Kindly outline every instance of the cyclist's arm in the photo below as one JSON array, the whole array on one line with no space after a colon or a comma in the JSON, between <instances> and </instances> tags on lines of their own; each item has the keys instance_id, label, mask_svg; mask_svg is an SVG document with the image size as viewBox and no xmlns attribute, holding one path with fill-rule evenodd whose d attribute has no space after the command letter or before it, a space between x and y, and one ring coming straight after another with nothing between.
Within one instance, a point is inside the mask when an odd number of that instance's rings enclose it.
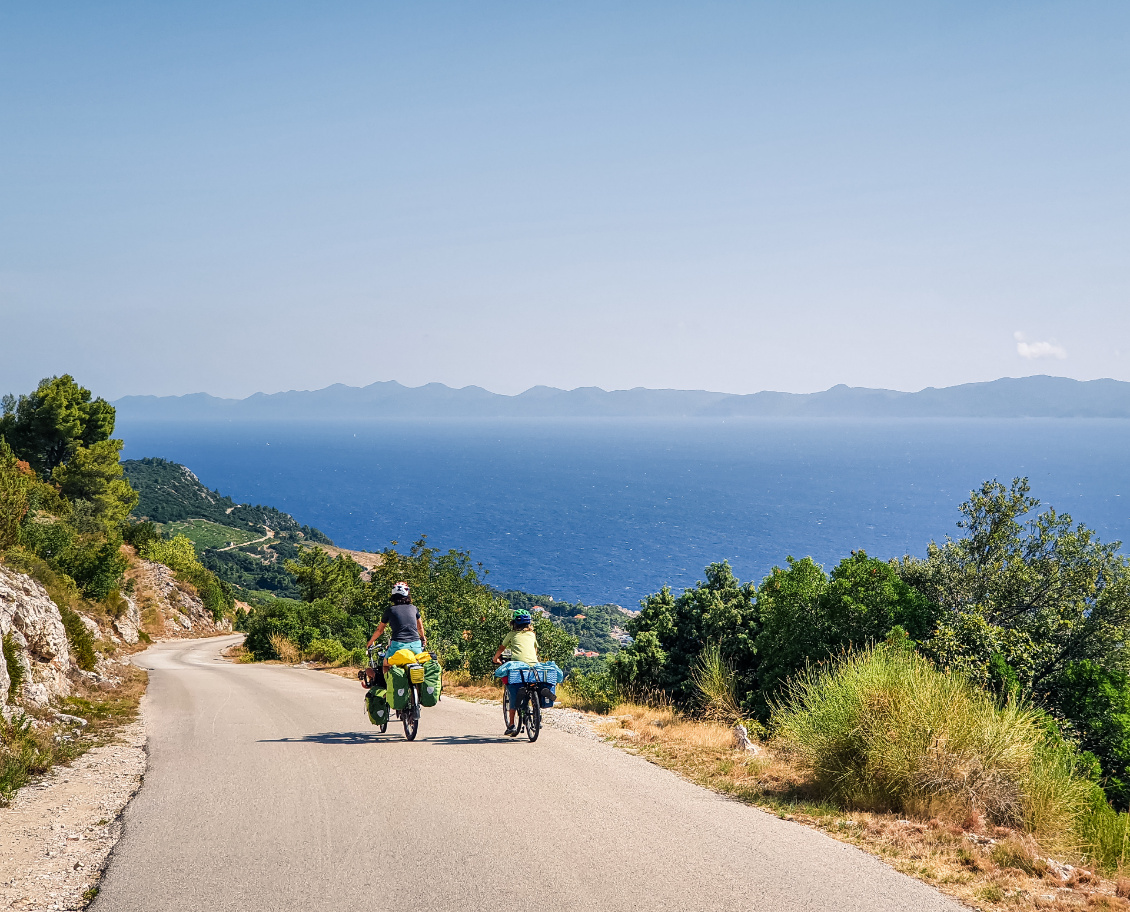
<instances>
[{"instance_id":1,"label":"cyclist's arm","mask_svg":"<svg viewBox=\"0 0 1130 912\"><path fill-rule=\"evenodd\" d=\"M511 644L512 640L511 634L507 634L498 648L492 659L493 663L498 663L500 660L502 652Z\"/></svg>"},{"instance_id":2,"label":"cyclist's arm","mask_svg":"<svg viewBox=\"0 0 1130 912\"><path fill-rule=\"evenodd\" d=\"M420 636L421 642L422 645L426 645L426 633L425 635L422 619L418 613L417 620L417 629Z\"/></svg>"},{"instance_id":3,"label":"cyclist's arm","mask_svg":"<svg viewBox=\"0 0 1130 912\"><path fill-rule=\"evenodd\" d=\"M376 630L368 641L368 647L371 648L384 632L386 625L384 621L381 621Z\"/></svg>"}]
</instances>

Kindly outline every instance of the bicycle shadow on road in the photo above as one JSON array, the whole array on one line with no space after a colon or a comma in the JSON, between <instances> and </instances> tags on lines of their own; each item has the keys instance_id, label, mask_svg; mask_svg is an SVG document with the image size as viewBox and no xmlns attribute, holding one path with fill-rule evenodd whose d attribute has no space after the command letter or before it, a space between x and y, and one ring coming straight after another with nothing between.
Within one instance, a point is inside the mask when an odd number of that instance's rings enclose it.
<instances>
[{"instance_id":1,"label":"bicycle shadow on road","mask_svg":"<svg viewBox=\"0 0 1130 912\"><path fill-rule=\"evenodd\" d=\"M424 740L428 743L453 746L509 743L518 740L504 735L491 736L487 735L448 735L444 736L438 736L422 737L417 740Z\"/></svg>"},{"instance_id":2,"label":"bicycle shadow on road","mask_svg":"<svg viewBox=\"0 0 1130 912\"><path fill-rule=\"evenodd\" d=\"M312 733L296 737L269 739L261 739L256 743L278 743L344 745L371 744L394 741L404 741L403 735L398 731L389 731L385 736L375 732L330 732ZM503 735L494 736L484 735L463 735L431 736L421 735L417 741L440 745L457 746L495 744L507 743L516 740Z\"/></svg>"},{"instance_id":3,"label":"bicycle shadow on road","mask_svg":"<svg viewBox=\"0 0 1130 912\"><path fill-rule=\"evenodd\" d=\"M307 744L314 743L334 745L349 744L369 744L391 739L387 736L383 736L376 732L361 732L330 732L312 733L297 737L270 739L261 739L256 743L296 743Z\"/></svg>"}]
</instances>

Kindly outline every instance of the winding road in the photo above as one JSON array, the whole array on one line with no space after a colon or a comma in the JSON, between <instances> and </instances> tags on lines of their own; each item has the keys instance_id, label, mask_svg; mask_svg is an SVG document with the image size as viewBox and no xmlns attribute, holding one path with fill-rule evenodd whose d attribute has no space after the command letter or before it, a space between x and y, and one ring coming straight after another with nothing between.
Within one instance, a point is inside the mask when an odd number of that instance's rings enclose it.
<instances>
[{"instance_id":1,"label":"winding road","mask_svg":"<svg viewBox=\"0 0 1130 912\"><path fill-rule=\"evenodd\" d=\"M610 746L547 727L536 744L503 738L498 708L447 699L423 713L418 740L409 744L395 723L383 737L366 720L360 685L330 674L284 666L232 664L219 656L238 637L161 643L134 658L151 673L143 710L149 735L150 764L143 786L125 814L125 826L93 905L95 912L314 910L496 910L513 908L576 912L580 910L892 910L959 912L962 906L848 845L686 783L673 774Z\"/></svg>"}]
</instances>

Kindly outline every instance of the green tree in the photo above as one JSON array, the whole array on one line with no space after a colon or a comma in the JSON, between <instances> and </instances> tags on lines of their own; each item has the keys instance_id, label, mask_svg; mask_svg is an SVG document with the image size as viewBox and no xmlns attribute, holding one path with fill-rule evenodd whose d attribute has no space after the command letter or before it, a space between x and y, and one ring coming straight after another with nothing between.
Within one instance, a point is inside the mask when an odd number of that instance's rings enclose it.
<instances>
[{"instance_id":1,"label":"green tree","mask_svg":"<svg viewBox=\"0 0 1130 912\"><path fill-rule=\"evenodd\" d=\"M102 398L93 399L90 391L78 385L70 375L43 379L34 393L19 396L18 402L11 396L5 398L4 413L0 420L0 435L5 438L19 457L27 461L42 478L49 478L54 470L69 459L80 446L89 448L110 438L114 427L115 409Z\"/></svg>"},{"instance_id":2,"label":"green tree","mask_svg":"<svg viewBox=\"0 0 1130 912\"><path fill-rule=\"evenodd\" d=\"M33 476L28 465L17 460L11 449L4 440L0 437L0 551L15 545L19 541L21 525L29 509L29 490Z\"/></svg>"},{"instance_id":3,"label":"green tree","mask_svg":"<svg viewBox=\"0 0 1130 912\"><path fill-rule=\"evenodd\" d=\"M334 558L319 547L302 550L296 561L287 561L285 565L287 570L294 575L303 601L312 602L326 598L340 605L353 604L363 596L362 569L349 555L341 554Z\"/></svg>"},{"instance_id":4,"label":"green tree","mask_svg":"<svg viewBox=\"0 0 1130 912\"><path fill-rule=\"evenodd\" d=\"M201 567L195 551L195 547L191 539L181 533L169 540L159 539L151 539L142 544L140 555L147 560L163 564L176 571L190 571Z\"/></svg>"},{"instance_id":5,"label":"green tree","mask_svg":"<svg viewBox=\"0 0 1130 912\"><path fill-rule=\"evenodd\" d=\"M91 504L94 517L109 531L117 532L138 502L138 496L124 476L120 460L122 441L106 439L87 446L77 444L66 463L55 467L52 477L59 486L61 492L74 503L86 502Z\"/></svg>"},{"instance_id":6,"label":"green tree","mask_svg":"<svg viewBox=\"0 0 1130 912\"><path fill-rule=\"evenodd\" d=\"M663 691L683 706L693 705L697 697L691 674L700 655L709 644L717 644L721 657L735 672L738 692L748 692L753 686L756 663L756 640L759 624L754 602L755 586L738 581L727 562L710 564L706 569L706 579L676 598L667 587L643 600L641 613L628 624L635 641L609 660L610 671L620 687Z\"/></svg>"},{"instance_id":7,"label":"green tree","mask_svg":"<svg viewBox=\"0 0 1130 912\"><path fill-rule=\"evenodd\" d=\"M1112 804L1124 811L1130 804L1130 677L1123 671L1104 668L1091 661L1080 661L1069 664L1051 691L1049 701L1058 717L1068 720L1069 733L1075 736L1080 748L1093 754L1098 760L1104 775L1103 787Z\"/></svg>"},{"instance_id":8,"label":"green tree","mask_svg":"<svg viewBox=\"0 0 1130 912\"><path fill-rule=\"evenodd\" d=\"M1030 496L1027 479L1017 478L1009 488L996 481L987 482L961 506L963 538L940 545L932 543L924 560L906 558L899 567L901 577L925 595L936 608L937 629L920 647L942 666L962 671L984 686L1015 687L1042 697L1049 696L1072 663L1086 661L1111 670L1126 670L1130 656L1130 577L1127 560L1118 553L1120 543L1102 544L1090 530L1051 508L1035 514L1039 501Z\"/></svg>"},{"instance_id":9,"label":"green tree","mask_svg":"<svg viewBox=\"0 0 1130 912\"><path fill-rule=\"evenodd\" d=\"M757 602L762 627L758 639L758 697L752 703L763 718L783 683L811 663L818 663L848 648L883 641L897 625L917 640L933 633L935 609L928 600L899 577L897 567L870 557L861 549L839 563L829 576L810 558L788 560L788 569L774 568L758 589Z\"/></svg>"}]
</instances>

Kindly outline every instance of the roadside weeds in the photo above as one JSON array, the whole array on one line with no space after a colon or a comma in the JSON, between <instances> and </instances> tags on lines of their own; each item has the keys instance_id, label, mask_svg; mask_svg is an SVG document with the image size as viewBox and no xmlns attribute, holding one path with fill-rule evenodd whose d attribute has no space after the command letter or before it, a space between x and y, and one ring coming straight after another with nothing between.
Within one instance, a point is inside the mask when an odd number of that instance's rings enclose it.
<instances>
[{"instance_id":1,"label":"roadside weeds","mask_svg":"<svg viewBox=\"0 0 1130 912\"><path fill-rule=\"evenodd\" d=\"M737 750L732 729L723 723L686 719L670 708L625 703L593 726L618 747L672 771L689 781L775 814L780 818L809 826L876 856L900 872L916 878L977 909L1052 910L1100 909L1130 910L1130 880L1101 878L1092 869L1051 860L1030 837L1011 829L994 827L974 814L959 827L936 818L918 819L871 811L850 811L819 799L784 750L773 744L758 744L756 751Z\"/></svg>"}]
</instances>

